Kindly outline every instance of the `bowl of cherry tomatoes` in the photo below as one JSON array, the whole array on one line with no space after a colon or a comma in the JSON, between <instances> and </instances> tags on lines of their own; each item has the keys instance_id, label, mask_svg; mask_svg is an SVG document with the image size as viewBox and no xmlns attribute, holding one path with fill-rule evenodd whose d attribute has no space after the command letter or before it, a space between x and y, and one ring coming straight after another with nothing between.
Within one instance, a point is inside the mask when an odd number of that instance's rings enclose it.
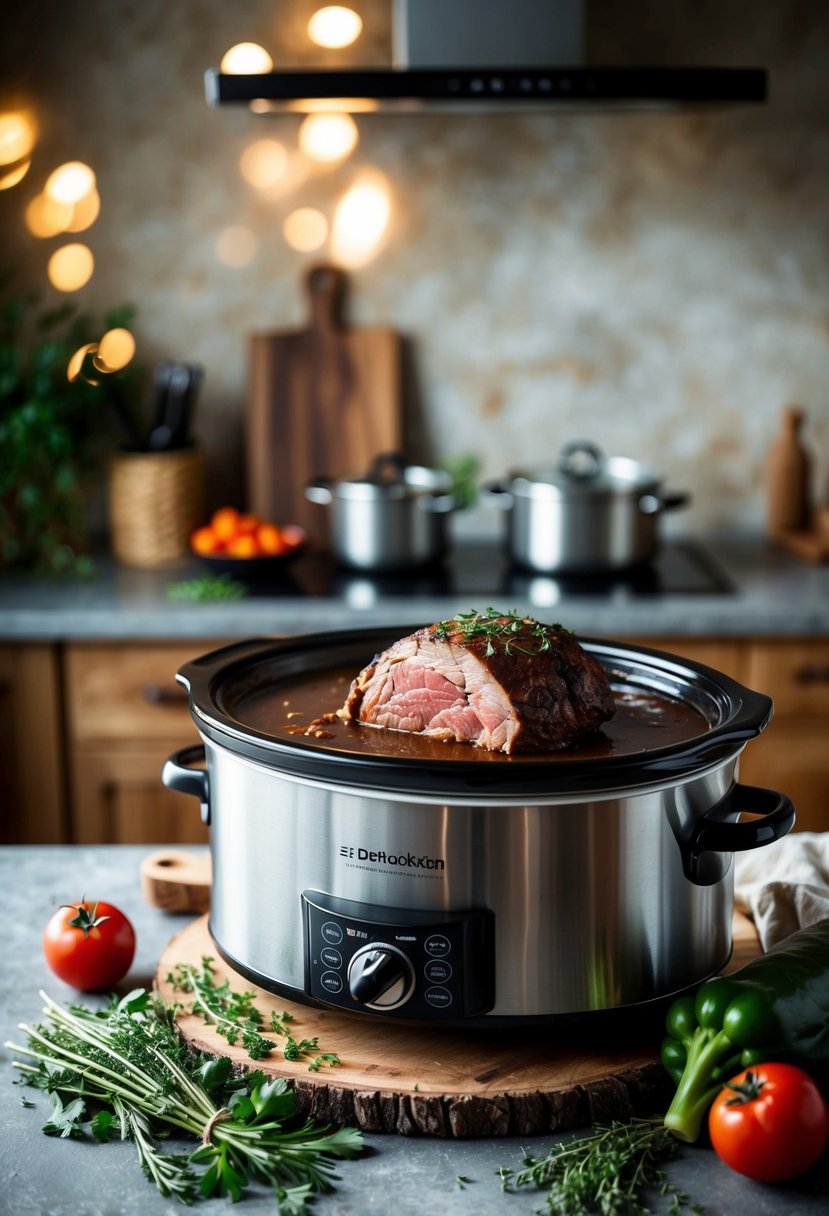
<instances>
[{"instance_id":1,"label":"bowl of cherry tomatoes","mask_svg":"<svg viewBox=\"0 0 829 1216\"><path fill-rule=\"evenodd\" d=\"M191 551L216 575L227 574L245 581L259 581L276 575L306 547L307 539L305 531L296 524L281 524L265 519L253 512L245 512L226 506L215 511L207 524L196 529L190 536Z\"/></svg>"}]
</instances>

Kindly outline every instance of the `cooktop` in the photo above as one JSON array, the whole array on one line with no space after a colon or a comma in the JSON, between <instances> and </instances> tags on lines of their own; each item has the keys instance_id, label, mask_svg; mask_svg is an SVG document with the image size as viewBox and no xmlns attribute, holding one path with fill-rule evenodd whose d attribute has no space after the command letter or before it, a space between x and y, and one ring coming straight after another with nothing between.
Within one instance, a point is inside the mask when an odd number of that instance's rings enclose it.
<instances>
[{"instance_id":1,"label":"cooktop","mask_svg":"<svg viewBox=\"0 0 829 1216\"><path fill-rule=\"evenodd\" d=\"M250 587L251 594L320 597L368 597L467 596L477 598L513 597L546 606L566 597L581 596L610 597L616 599L665 597L671 595L731 595L737 589L700 544L685 540L664 543L653 562L611 575L573 576L550 576L522 570L513 566L499 541L458 541L440 564L396 574L374 573L345 569L329 553L315 552L302 555L283 571L278 581Z\"/></svg>"}]
</instances>

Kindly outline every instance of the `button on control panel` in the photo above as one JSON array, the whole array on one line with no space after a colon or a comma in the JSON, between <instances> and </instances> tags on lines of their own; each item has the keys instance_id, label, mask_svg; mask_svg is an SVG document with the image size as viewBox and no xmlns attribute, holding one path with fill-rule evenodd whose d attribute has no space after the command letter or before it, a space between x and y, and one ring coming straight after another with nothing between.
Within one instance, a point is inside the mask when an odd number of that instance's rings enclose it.
<instances>
[{"instance_id":1,"label":"button on control panel","mask_svg":"<svg viewBox=\"0 0 829 1216\"><path fill-rule=\"evenodd\" d=\"M302 895L305 942L305 991L311 996L342 1009L415 1019L452 1020L481 1015L494 1005L494 916L486 909L447 913L379 907L307 890Z\"/></svg>"}]
</instances>

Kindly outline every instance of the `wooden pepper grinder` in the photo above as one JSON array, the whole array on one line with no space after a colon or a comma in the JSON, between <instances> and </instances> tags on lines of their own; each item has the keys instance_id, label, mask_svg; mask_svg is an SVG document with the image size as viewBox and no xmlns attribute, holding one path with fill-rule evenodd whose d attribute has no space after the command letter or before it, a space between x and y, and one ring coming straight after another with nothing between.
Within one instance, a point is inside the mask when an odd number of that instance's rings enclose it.
<instances>
[{"instance_id":1,"label":"wooden pepper grinder","mask_svg":"<svg viewBox=\"0 0 829 1216\"><path fill-rule=\"evenodd\" d=\"M804 411L796 406L789 406L782 411L780 431L769 452L768 476L768 511L767 524L769 537L776 539L788 533L806 531L810 525L811 510L810 489L811 459L800 438L800 432L804 419Z\"/></svg>"}]
</instances>

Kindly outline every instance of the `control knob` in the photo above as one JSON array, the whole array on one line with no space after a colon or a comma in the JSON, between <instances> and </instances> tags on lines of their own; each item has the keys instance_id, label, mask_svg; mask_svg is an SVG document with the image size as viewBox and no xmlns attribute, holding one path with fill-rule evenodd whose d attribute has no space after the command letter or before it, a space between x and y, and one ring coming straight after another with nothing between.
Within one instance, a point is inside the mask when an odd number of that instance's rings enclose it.
<instances>
[{"instance_id":1,"label":"control knob","mask_svg":"<svg viewBox=\"0 0 829 1216\"><path fill-rule=\"evenodd\" d=\"M385 1011L397 1008L408 1000L414 988L415 979L414 970L408 957L394 945L382 942L377 942L360 947L352 957L348 970L348 983L352 998L372 1009Z\"/></svg>"}]
</instances>

